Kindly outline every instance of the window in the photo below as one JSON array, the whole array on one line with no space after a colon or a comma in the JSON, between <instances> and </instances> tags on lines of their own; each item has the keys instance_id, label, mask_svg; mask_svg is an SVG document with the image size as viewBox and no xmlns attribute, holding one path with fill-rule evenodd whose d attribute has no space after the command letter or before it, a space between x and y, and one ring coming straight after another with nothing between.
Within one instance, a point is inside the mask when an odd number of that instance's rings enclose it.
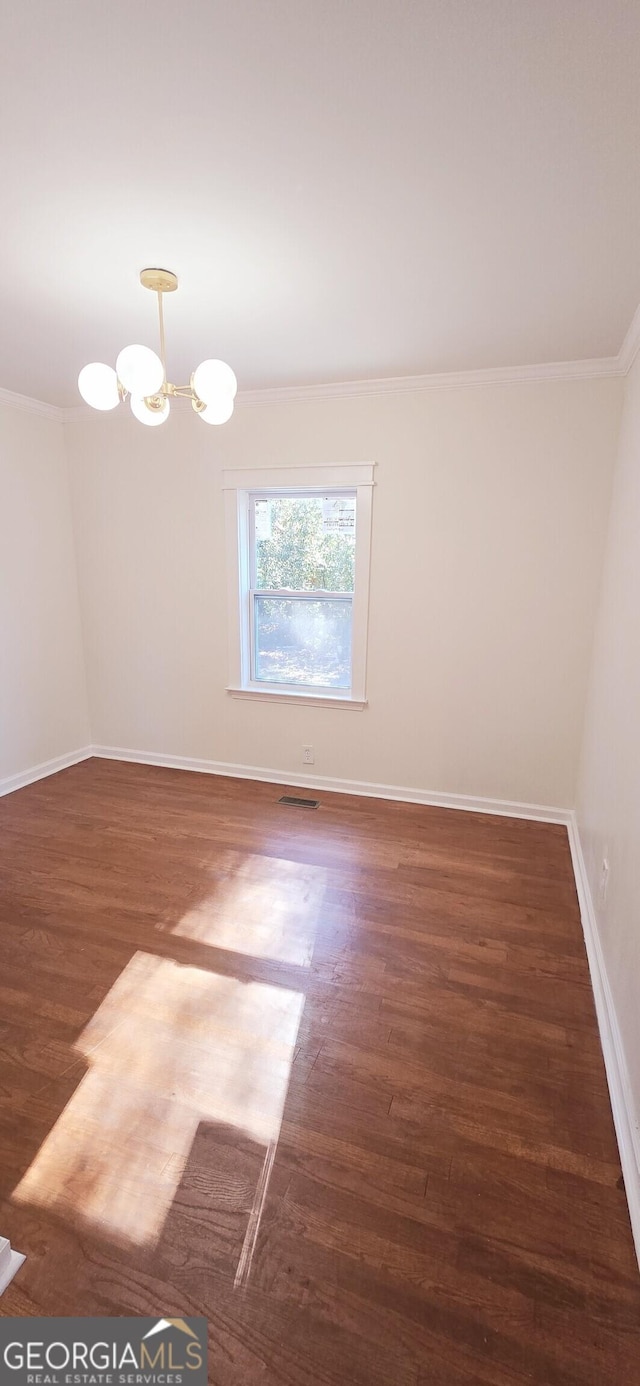
<instances>
[{"instance_id":1,"label":"window","mask_svg":"<svg viewBox=\"0 0 640 1386\"><path fill-rule=\"evenodd\" d=\"M230 582L230 692L236 696L275 697L357 707L365 706L365 666L371 512L372 464L350 466L224 473Z\"/></svg>"},{"instance_id":2,"label":"window","mask_svg":"<svg viewBox=\"0 0 640 1386\"><path fill-rule=\"evenodd\" d=\"M269 495L249 494L250 663L252 680L282 686L350 690L352 683L352 609L355 575L356 491L321 494L294 492Z\"/></svg>"}]
</instances>

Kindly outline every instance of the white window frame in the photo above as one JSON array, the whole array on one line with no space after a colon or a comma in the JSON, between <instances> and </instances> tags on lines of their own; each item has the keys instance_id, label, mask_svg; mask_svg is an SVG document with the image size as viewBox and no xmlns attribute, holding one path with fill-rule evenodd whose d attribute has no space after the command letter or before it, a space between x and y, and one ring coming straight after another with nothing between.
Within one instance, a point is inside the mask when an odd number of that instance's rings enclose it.
<instances>
[{"instance_id":1,"label":"white window frame","mask_svg":"<svg viewBox=\"0 0 640 1386\"><path fill-rule=\"evenodd\" d=\"M231 696L262 701L284 701L302 704L360 710L366 706L366 664L368 625L373 476L374 463L359 463L329 466L265 468L225 470L222 475L224 499L228 595L229 677L227 691ZM280 495L284 492L314 495L342 492L356 495L356 540L354 589L352 601L352 682L349 690L314 690L309 686L267 684L251 678L251 649L250 546L251 542L250 497L268 498L269 494Z\"/></svg>"}]
</instances>

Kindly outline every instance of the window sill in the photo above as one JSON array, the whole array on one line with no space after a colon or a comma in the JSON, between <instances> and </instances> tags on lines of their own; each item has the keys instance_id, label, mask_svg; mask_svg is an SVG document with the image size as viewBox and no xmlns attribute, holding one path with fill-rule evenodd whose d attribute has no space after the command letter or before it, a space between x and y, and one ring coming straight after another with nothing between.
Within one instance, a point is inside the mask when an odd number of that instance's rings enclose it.
<instances>
[{"instance_id":1,"label":"window sill","mask_svg":"<svg viewBox=\"0 0 640 1386\"><path fill-rule=\"evenodd\" d=\"M253 700L263 702L281 702L332 708L341 707L347 710L363 710L367 705L367 700L343 696L327 694L315 694L302 691L292 691L277 689L269 689L247 688L228 686L226 691L231 697L247 700Z\"/></svg>"}]
</instances>

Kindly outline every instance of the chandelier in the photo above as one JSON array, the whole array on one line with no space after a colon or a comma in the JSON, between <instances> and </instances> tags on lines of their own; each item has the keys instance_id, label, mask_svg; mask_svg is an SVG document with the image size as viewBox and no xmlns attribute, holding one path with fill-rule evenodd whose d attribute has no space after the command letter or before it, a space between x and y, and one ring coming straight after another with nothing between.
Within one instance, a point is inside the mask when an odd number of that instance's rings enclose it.
<instances>
[{"instance_id":1,"label":"chandelier","mask_svg":"<svg viewBox=\"0 0 640 1386\"><path fill-rule=\"evenodd\" d=\"M198 416L209 424L223 424L232 416L237 386L235 374L224 361L207 358L192 374L188 385L177 386L167 381L163 308L163 294L177 290L178 277L170 271L154 268L141 270L140 281L143 286L157 293L159 321L160 355L144 345L131 345L124 347L117 357L115 368L100 362L89 363L79 372L78 385L81 396L94 409L105 411L113 409L129 395L132 413L142 424L154 426L164 423L169 415L171 398L188 398Z\"/></svg>"}]
</instances>

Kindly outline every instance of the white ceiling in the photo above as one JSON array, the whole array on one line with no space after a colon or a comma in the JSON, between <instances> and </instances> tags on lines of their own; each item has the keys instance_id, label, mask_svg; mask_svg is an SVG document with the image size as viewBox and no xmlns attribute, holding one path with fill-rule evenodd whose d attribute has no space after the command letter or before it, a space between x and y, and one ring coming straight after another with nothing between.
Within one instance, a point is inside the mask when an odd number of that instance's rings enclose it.
<instances>
[{"instance_id":1,"label":"white ceiling","mask_svg":"<svg viewBox=\"0 0 640 1386\"><path fill-rule=\"evenodd\" d=\"M0 0L0 386L61 405L77 404L76 373L88 359L114 360L120 346L137 339L156 347L155 300L138 285L139 268L156 263L178 272L182 287L166 304L169 378L182 381L202 357L220 355L232 364L244 389L615 355L640 297L640 4L623 0L229 0Z\"/></svg>"}]
</instances>

